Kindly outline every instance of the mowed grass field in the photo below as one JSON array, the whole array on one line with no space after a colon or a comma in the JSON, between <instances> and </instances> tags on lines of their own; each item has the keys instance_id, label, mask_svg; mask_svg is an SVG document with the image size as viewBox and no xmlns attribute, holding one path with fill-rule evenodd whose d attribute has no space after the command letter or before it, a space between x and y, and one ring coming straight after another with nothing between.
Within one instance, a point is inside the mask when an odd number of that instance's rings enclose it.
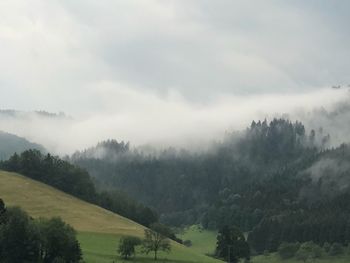
<instances>
[{"instance_id":1,"label":"mowed grass field","mask_svg":"<svg viewBox=\"0 0 350 263\"><path fill-rule=\"evenodd\" d=\"M105 262L124 262L116 256L116 248L119 241L120 236L116 235L108 234L100 234L94 233L80 232L78 235L79 240L83 248L84 248L85 258L88 262L104 263ZM215 260L198 253L195 251L174 243L172 247L172 250L169 254L162 252L159 253L159 262L178 262L176 263L185 262L213 262L222 263L222 261ZM127 262L154 262L153 258L153 254L145 255L138 251L137 251L135 260L129 261L124 261Z\"/></svg>"},{"instance_id":2,"label":"mowed grass field","mask_svg":"<svg viewBox=\"0 0 350 263\"><path fill-rule=\"evenodd\" d=\"M203 229L199 226L198 225L194 225L184 229L183 233L179 234L179 237L183 240L190 240L192 243L191 249L192 249L202 254L207 254L211 255L214 254L216 243L217 232L215 231L210 231Z\"/></svg>"},{"instance_id":3,"label":"mowed grass field","mask_svg":"<svg viewBox=\"0 0 350 263\"><path fill-rule=\"evenodd\" d=\"M143 237L144 231L144 227L128 219L94 205L87 203L44 184L25 177L18 174L0 171L0 196L8 206L18 206L25 210L34 218L59 216L66 222L73 226L78 232L78 238L81 244L86 263L124 262L117 257L116 249L119 239L122 235L130 235ZM185 247L172 241L172 251L168 254L160 253L159 258L159 262L172 262L176 263L185 262L218 263L222 262L199 253L195 250ZM152 255L146 256L139 253L133 262L153 262Z\"/></svg>"}]
</instances>

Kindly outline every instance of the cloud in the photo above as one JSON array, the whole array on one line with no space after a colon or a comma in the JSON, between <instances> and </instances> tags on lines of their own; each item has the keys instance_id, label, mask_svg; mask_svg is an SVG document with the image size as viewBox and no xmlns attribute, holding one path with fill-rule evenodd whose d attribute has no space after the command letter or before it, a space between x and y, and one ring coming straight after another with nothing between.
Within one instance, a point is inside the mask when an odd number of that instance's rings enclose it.
<instances>
[{"instance_id":1,"label":"cloud","mask_svg":"<svg viewBox=\"0 0 350 263\"><path fill-rule=\"evenodd\" d=\"M346 89L337 90L325 89L315 92L309 92L301 94L291 94L281 95L277 94L244 96L227 96L219 98L215 103L201 106L191 104L179 94L175 92L165 98L160 98L155 94L141 92L136 90L124 89L122 85L117 87L112 83L105 83L97 88L91 90L99 100L101 111L73 119L64 119L60 120L44 118L31 114L26 118L5 119L0 117L0 129L22 136L35 142L42 143L49 151L61 154L71 153L79 149L83 149L95 144L99 141L109 139L129 141L134 145L141 145L150 144L162 147L173 146L184 147L193 149L201 145L205 145L212 140L222 140L225 131L244 130L253 120L269 118L286 114L293 120L305 120L309 129L321 124L329 132L330 124L325 117L322 122L316 122L315 115L308 114L321 104L327 109L331 109L342 101L348 101L349 97ZM342 128L344 134L348 130L346 126ZM341 119L336 123L345 123Z\"/></svg>"},{"instance_id":2,"label":"cloud","mask_svg":"<svg viewBox=\"0 0 350 263\"><path fill-rule=\"evenodd\" d=\"M350 79L347 69L350 65L348 46L350 38L347 25L349 18L345 11L349 4L337 2L330 5L325 1L283 1L248 2L244 1L180 1L134 0L124 1L104 0L51 1L37 0L29 2L18 0L6 0L1 2L0 15L0 69L2 73L0 77L1 104L9 108L60 110L75 114L100 110L99 105L90 102L97 98L85 88L95 82L97 88L106 81L145 93L154 93L158 96L165 97L174 90L191 103L209 103L224 95L243 95L290 92L301 92L339 83L348 84Z\"/></svg>"}]
</instances>

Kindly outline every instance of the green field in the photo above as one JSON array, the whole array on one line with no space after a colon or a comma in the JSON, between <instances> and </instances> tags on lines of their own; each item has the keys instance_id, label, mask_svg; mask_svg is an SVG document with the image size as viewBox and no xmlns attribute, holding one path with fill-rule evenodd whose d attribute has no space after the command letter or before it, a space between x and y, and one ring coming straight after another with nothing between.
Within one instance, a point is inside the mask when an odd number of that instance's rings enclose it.
<instances>
[{"instance_id":1,"label":"green field","mask_svg":"<svg viewBox=\"0 0 350 263\"><path fill-rule=\"evenodd\" d=\"M117 262L124 262L116 256L116 249L120 236L117 235L80 232L78 238L81 244L84 249L84 255L87 262L113 262L114 259L116 263ZM162 252L159 254L160 262L223 262L211 259L192 250L173 243L172 252L168 254ZM154 262L152 253L147 256L138 251L136 258L131 262Z\"/></svg>"},{"instance_id":2,"label":"green field","mask_svg":"<svg viewBox=\"0 0 350 263\"><path fill-rule=\"evenodd\" d=\"M209 255L213 254L215 249L217 232L213 231L210 231L202 229L201 227L197 225L193 225L183 230L185 231L178 236L183 240L190 240L192 243L191 249L192 249L199 253L204 254L209 254Z\"/></svg>"},{"instance_id":3,"label":"green field","mask_svg":"<svg viewBox=\"0 0 350 263\"><path fill-rule=\"evenodd\" d=\"M268 256L259 256L255 257L252 259L252 263L301 263L304 261L294 259L282 260L279 256L274 253ZM317 263L349 263L350 261L350 256L344 256L339 256L335 257L329 256L324 256L324 258L313 260L310 259L306 261L308 262Z\"/></svg>"},{"instance_id":4,"label":"green field","mask_svg":"<svg viewBox=\"0 0 350 263\"><path fill-rule=\"evenodd\" d=\"M74 227L78 232L78 238L81 244L85 260L89 263L119 262L124 262L116 256L116 248L120 236L125 235L132 235L142 237L144 232L144 227L132 221L99 207L80 200L44 184L14 173L0 171L0 196L8 206L19 206L29 213L33 218L59 216L65 221ZM172 241L172 251L168 254L159 254L160 262L187 262L216 263L223 262L211 258L201 254L192 249L183 246ZM152 257L139 254L133 262L153 262Z\"/></svg>"}]
</instances>

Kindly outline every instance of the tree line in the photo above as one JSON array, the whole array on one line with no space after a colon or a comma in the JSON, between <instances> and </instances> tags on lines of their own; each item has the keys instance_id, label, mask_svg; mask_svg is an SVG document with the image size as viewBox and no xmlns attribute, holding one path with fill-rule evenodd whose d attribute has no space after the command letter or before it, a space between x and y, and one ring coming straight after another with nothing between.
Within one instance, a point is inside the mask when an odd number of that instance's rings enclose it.
<instances>
[{"instance_id":1,"label":"tree line","mask_svg":"<svg viewBox=\"0 0 350 263\"><path fill-rule=\"evenodd\" d=\"M339 243L335 243L331 244L327 242L322 246L317 244L312 241L308 241L303 243L296 242L298 243L293 243L283 242L278 248L277 253L282 260L285 260L293 258L305 262L311 259L314 263L316 259L321 259L327 256L337 256L347 254L349 254L349 246L345 247ZM267 252L265 255L269 255Z\"/></svg>"}]
</instances>

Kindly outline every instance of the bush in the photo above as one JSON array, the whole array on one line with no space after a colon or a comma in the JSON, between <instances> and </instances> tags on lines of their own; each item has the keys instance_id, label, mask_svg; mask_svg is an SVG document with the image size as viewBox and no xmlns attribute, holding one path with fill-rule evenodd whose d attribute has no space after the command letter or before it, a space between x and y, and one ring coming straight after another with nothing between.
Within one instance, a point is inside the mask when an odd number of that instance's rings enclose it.
<instances>
[{"instance_id":1,"label":"bush","mask_svg":"<svg viewBox=\"0 0 350 263\"><path fill-rule=\"evenodd\" d=\"M341 244L337 243L333 243L330 249L329 253L331 256L335 256L338 255L343 254L343 246Z\"/></svg>"},{"instance_id":2,"label":"bush","mask_svg":"<svg viewBox=\"0 0 350 263\"><path fill-rule=\"evenodd\" d=\"M331 248L331 245L327 242L326 241L323 245L323 248L326 253L330 253L329 252Z\"/></svg>"},{"instance_id":3,"label":"bush","mask_svg":"<svg viewBox=\"0 0 350 263\"><path fill-rule=\"evenodd\" d=\"M286 259L294 257L300 246L300 244L296 243L287 243L283 242L278 248L278 252L279 256L283 259Z\"/></svg>"},{"instance_id":4,"label":"bush","mask_svg":"<svg viewBox=\"0 0 350 263\"><path fill-rule=\"evenodd\" d=\"M296 253L295 255L298 260L303 260L301 261L305 262L309 259L314 259L322 257L322 248L318 245L311 241L307 242L306 242L300 245L300 247Z\"/></svg>"},{"instance_id":5,"label":"bush","mask_svg":"<svg viewBox=\"0 0 350 263\"><path fill-rule=\"evenodd\" d=\"M346 254L350 254L350 243L349 243L346 248Z\"/></svg>"},{"instance_id":6,"label":"bush","mask_svg":"<svg viewBox=\"0 0 350 263\"><path fill-rule=\"evenodd\" d=\"M192 244L191 240L184 240L183 243L186 247L191 247L192 245Z\"/></svg>"},{"instance_id":7,"label":"bush","mask_svg":"<svg viewBox=\"0 0 350 263\"><path fill-rule=\"evenodd\" d=\"M314 260L316 258L321 258L323 254L323 250L322 249L319 245L315 244L313 248L313 256Z\"/></svg>"}]
</instances>

